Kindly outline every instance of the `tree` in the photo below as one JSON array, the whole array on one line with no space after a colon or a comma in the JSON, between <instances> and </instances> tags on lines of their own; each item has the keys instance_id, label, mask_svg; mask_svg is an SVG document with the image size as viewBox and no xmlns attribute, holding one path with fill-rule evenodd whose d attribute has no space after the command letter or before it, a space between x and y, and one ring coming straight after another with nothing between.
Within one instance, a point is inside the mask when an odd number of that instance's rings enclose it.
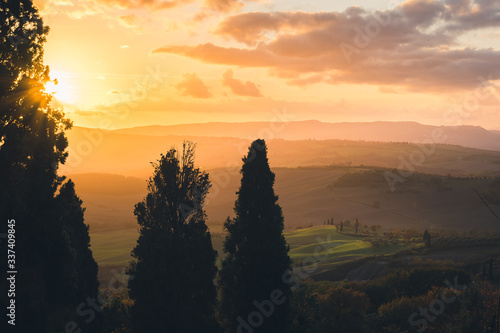
<instances>
[{"instance_id":1,"label":"tree","mask_svg":"<svg viewBox=\"0 0 500 333\"><path fill-rule=\"evenodd\" d=\"M425 244L426 247L430 247L431 245L431 236L428 230L425 230L423 236L423 240Z\"/></svg>"},{"instance_id":2,"label":"tree","mask_svg":"<svg viewBox=\"0 0 500 333\"><path fill-rule=\"evenodd\" d=\"M284 277L290 269L291 261L288 255L289 248L283 235L284 221L283 215L273 188L275 177L268 164L266 144L264 140L256 140L251 145L247 156L243 157L242 178L234 210L237 217L226 220L225 227L228 233L224 245L224 250L227 255L222 264L219 280L221 292L221 318L226 329L231 332L252 330L256 332L286 332L288 317L290 309L290 287Z\"/></svg>"},{"instance_id":3,"label":"tree","mask_svg":"<svg viewBox=\"0 0 500 333\"><path fill-rule=\"evenodd\" d=\"M130 312L133 302L129 297L126 288L116 294L108 290L104 295L103 318L104 316L103 333L133 333L132 323L130 319Z\"/></svg>"},{"instance_id":4,"label":"tree","mask_svg":"<svg viewBox=\"0 0 500 333\"><path fill-rule=\"evenodd\" d=\"M56 198L56 210L59 216L59 223L63 225L64 233L68 236L74 255L74 271L76 275L77 293L77 300L80 302L86 302L88 297L97 301L99 283L97 275L98 271L98 266L94 259L90 246L89 226L84 223L84 208L82 208L82 202L75 192L75 184L70 180L62 185ZM81 318L78 320L80 328L84 330L87 325L90 332L98 332L101 324L101 317L98 310L94 312L95 318L87 324Z\"/></svg>"},{"instance_id":5,"label":"tree","mask_svg":"<svg viewBox=\"0 0 500 333\"><path fill-rule=\"evenodd\" d=\"M340 230L342 233L343 229L343 221L340 221Z\"/></svg>"},{"instance_id":6,"label":"tree","mask_svg":"<svg viewBox=\"0 0 500 333\"><path fill-rule=\"evenodd\" d=\"M79 252L81 248L73 243L85 236L80 234L81 228L70 236L65 217L73 208L66 205L75 202L71 200L71 192L56 198L56 194L64 179L57 174L59 164L64 163L67 157L66 149L68 144L64 131L72 126L61 110L51 107L51 95L46 93L44 85L50 81L49 68L43 65L43 48L49 29L45 26L31 0L0 0L0 169L2 173L0 180L0 215L5 222L0 224L0 233L7 233L7 220L15 221L11 230L15 230L16 243L15 247L16 293L16 328L20 331L63 331L68 323L75 321L83 333L90 330L77 313L78 307L84 299L95 297L95 276L86 281L91 272L84 276L78 261L89 256ZM1 275L1 288L5 290L6 279L4 266ZM0 258L2 265L7 262L6 251L1 251ZM8 301L6 297L1 297L0 304L5 310ZM78 219L73 226L81 224L83 220ZM86 284L93 287L86 288Z\"/></svg>"},{"instance_id":7,"label":"tree","mask_svg":"<svg viewBox=\"0 0 500 333\"><path fill-rule=\"evenodd\" d=\"M328 333L333 332L366 332L366 324L364 318L369 307L369 299L364 293L350 289L346 289L342 287L333 287L323 295L318 295L317 301L319 305L320 313L322 320L322 332Z\"/></svg>"},{"instance_id":8,"label":"tree","mask_svg":"<svg viewBox=\"0 0 500 333\"><path fill-rule=\"evenodd\" d=\"M356 218L355 227L355 232L357 235L359 228L359 223L358 218Z\"/></svg>"},{"instance_id":9,"label":"tree","mask_svg":"<svg viewBox=\"0 0 500 333\"><path fill-rule=\"evenodd\" d=\"M133 277L129 280L130 296L134 303L131 310L135 331L139 333L146 332L216 332L215 310L216 300L216 291L214 281L217 271L215 263L216 253L212 246L210 233L205 223L206 215L203 207L210 185L208 174L194 167L195 145L185 141L181 157L175 148L171 149L154 164L154 172L148 183L148 193L144 200L136 205L134 213L140 226L140 235L136 246L131 253L134 258L127 273Z\"/></svg>"}]
</instances>

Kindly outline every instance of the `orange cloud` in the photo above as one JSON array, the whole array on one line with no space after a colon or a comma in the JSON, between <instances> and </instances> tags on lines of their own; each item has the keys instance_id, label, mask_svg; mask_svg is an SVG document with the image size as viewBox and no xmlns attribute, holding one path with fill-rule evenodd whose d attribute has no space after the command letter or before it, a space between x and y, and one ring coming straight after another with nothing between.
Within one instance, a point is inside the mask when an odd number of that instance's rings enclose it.
<instances>
[{"instance_id":1,"label":"orange cloud","mask_svg":"<svg viewBox=\"0 0 500 333\"><path fill-rule=\"evenodd\" d=\"M197 75L196 73L187 73L183 75L185 79L175 86L183 95L187 96L191 96L197 98L208 98L212 96L209 89Z\"/></svg>"},{"instance_id":2,"label":"orange cloud","mask_svg":"<svg viewBox=\"0 0 500 333\"><path fill-rule=\"evenodd\" d=\"M205 5L210 9L218 12L222 12L226 13L232 11L240 9L244 6L244 3L240 1L236 0L205 0Z\"/></svg>"},{"instance_id":3,"label":"orange cloud","mask_svg":"<svg viewBox=\"0 0 500 333\"><path fill-rule=\"evenodd\" d=\"M248 81L244 83L243 81L234 78L234 74L232 70L227 70L223 75L223 82L224 86L229 87L234 94L240 96L259 97L263 97L259 89L255 83Z\"/></svg>"},{"instance_id":4,"label":"orange cloud","mask_svg":"<svg viewBox=\"0 0 500 333\"><path fill-rule=\"evenodd\" d=\"M445 0L409 0L391 10L369 12L359 7L351 7L342 12L294 12L244 13L232 16L223 21L216 30L216 34L247 44L245 48L226 48L209 43L192 46L182 45L166 46L153 51L155 53L166 53L186 56L206 63L252 67L268 68L271 75L285 79L289 84L304 85L322 82L333 84L349 83L381 85L385 86L398 85L412 91L433 91L442 92L472 88L479 84L478 77L498 79L500 75L500 52L493 49L457 48L459 37L474 30L489 27L500 27L500 7L496 1Z\"/></svg>"},{"instance_id":5,"label":"orange cloud","mask_svg":"<svg viewBox=\"0 0 500 333\"><path fill-rule=\"evenodd\" d=\"M138 27L139 23L139 19L136 15L132 14L127 15L119 16L119 20L124 26L129 27Z\"/></svg>"}]
</instances>

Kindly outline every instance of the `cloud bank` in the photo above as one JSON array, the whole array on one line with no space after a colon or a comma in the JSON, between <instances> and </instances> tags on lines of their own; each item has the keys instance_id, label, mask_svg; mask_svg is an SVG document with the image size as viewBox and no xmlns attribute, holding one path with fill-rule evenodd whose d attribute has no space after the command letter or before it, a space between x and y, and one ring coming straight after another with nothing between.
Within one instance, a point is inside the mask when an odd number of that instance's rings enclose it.
<instances>
[{"instance_id":1,"label":"cloud bank","mask_svg":"<svg viewBox=\"0 0 500 333\"><path fill-rule=\"evenodd\" d=\"M167 45L152 52L180 55L198 60L204 63L267 68L272 76L285 79L289 84L302 86L321 82L333 84L350 83L354 84L399 85L410 91L423 91L446 92L467 89L477 86L480 77L497 79L500 75L500 51L490 48L462 47L458 39L472 32L482 29L500 27L500 3L496 0L409 0L392 9L370 12L354 5L343 12L257 12L243 13L227 17L216 29L215 34L241 45L237 47L224 47L209 43L194 45Z\"/></svg>"}]
</instances>

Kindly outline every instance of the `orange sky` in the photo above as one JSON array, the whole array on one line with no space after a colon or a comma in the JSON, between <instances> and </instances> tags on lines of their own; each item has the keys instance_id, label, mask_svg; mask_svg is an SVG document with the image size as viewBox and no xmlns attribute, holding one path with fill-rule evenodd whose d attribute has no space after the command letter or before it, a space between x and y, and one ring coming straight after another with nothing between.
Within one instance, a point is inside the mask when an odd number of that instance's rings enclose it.
<instances>
[{"instance_id":1,"label":"orange sky","mask_svg":"<svg viewBox=\"0 0 500 333\"><path fill-rule=\"evenodd\" d=\"M50 88L77 126L117 128L156 124L173 124L216 121L242 121L271 120L274 109L285 109L297 120L314 119L331 122L351 121L406 120L438 125L472 124L491 129L500 129L500 68L500 3L495 0L452 0L438 1L426 0L394 1L364 0L353 7L350 1L192 0L35 0L51 30L46 47L45 62L51 67L52 77L58 79L59 85Z\"/></svg>"}]
</instances>

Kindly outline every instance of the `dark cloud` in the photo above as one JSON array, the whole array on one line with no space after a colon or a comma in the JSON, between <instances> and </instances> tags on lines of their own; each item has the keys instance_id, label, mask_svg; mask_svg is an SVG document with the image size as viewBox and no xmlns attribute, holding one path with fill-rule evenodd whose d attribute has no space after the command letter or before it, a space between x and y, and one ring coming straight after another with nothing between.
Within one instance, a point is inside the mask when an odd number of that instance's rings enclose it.
<instances>
[{"instance_id":1,"label":"dark cloud","mask_svg":"<svg viewBox=\"0 0 500 333\"><path fill-rule=\"evenodd\" d=\"M462 48L457 41L463 34L477 29L500 26L500 2L489 0L451 0L445 1L423 0L409 0L391 10L368 12L358 7L351 7L342 12L324 12L314 13L300 12L244 13L229 17L218 26L216 34L246 44L241 48L226 48L209 43L192 46L181 45L163 47L153 52L176 54L196 59L206 63L267 68L272 75L286 79L290 84L301 85L323 82L334 84L347 83L361 83L381 85L401 85L413 91L428 90L445 91L469 88L479 85L478 78L492 75L493 79L500 78L500 51L490 49Z\"/></svg>"}]
</instances>

